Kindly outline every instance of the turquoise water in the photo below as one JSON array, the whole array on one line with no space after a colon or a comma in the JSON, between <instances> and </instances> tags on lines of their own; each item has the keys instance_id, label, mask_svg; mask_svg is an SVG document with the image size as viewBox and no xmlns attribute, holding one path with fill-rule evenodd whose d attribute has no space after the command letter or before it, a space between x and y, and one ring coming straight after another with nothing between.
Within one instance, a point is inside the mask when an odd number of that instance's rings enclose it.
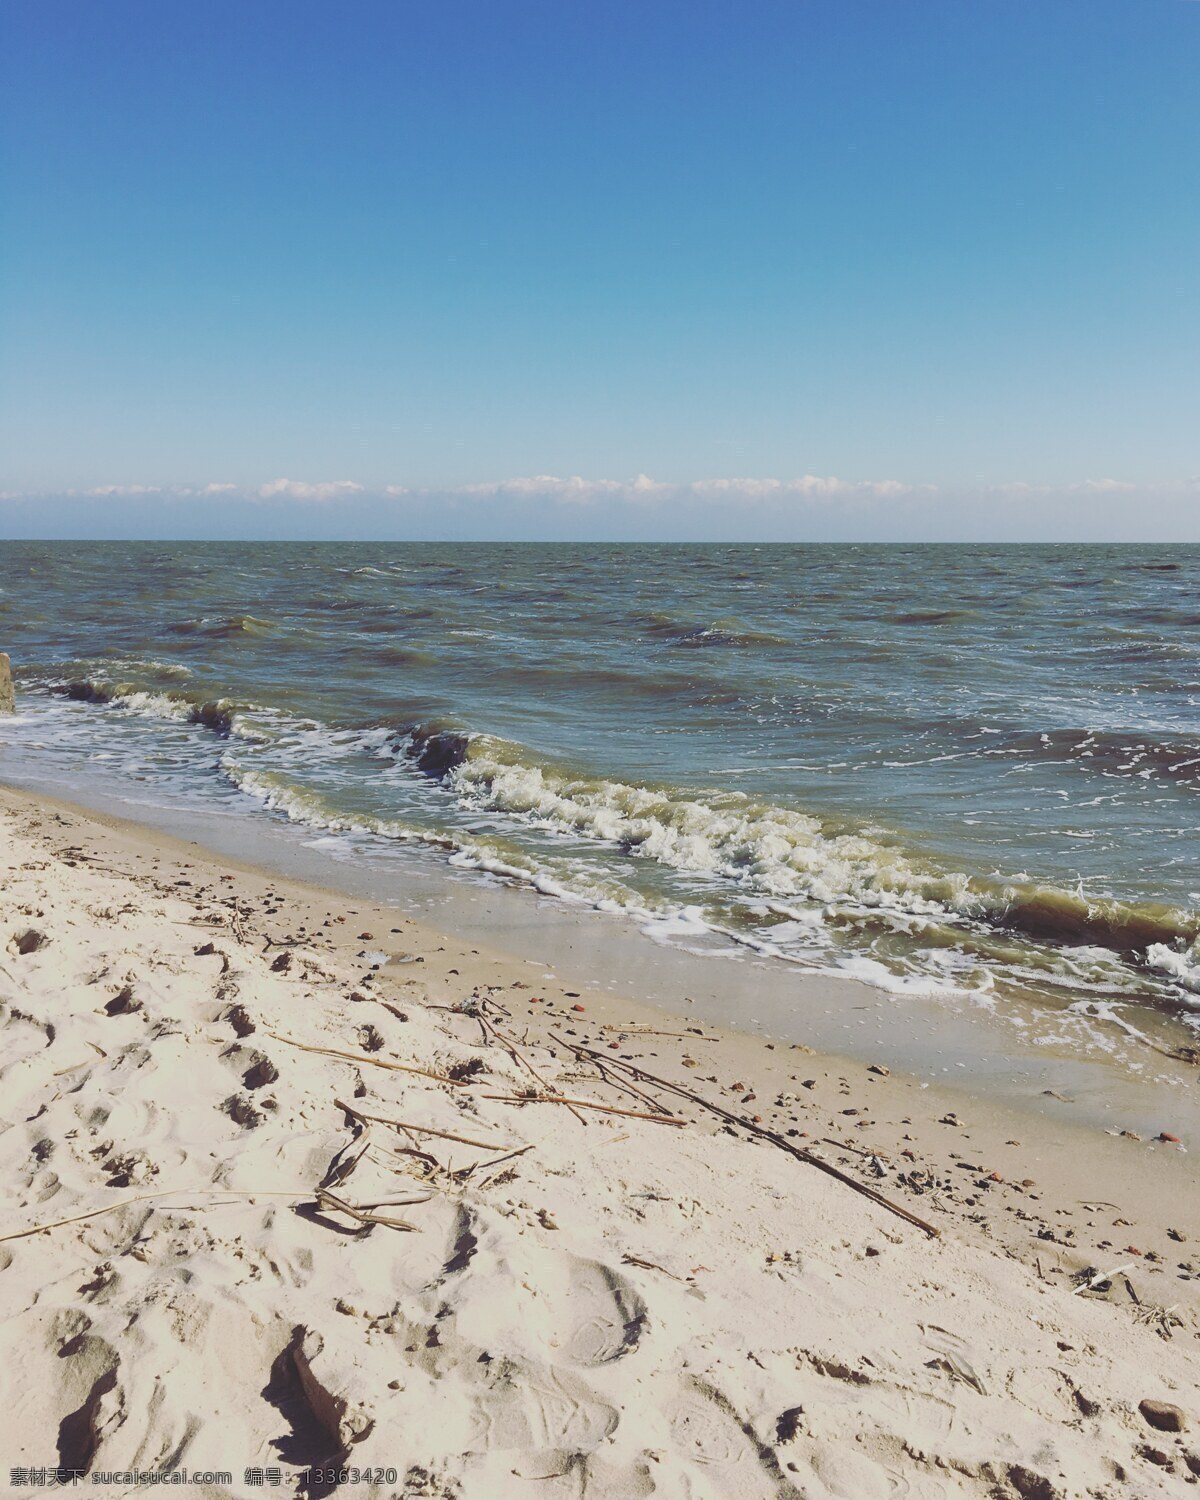
<instances>
[{"instance_id":1,"label":"turquoise water","mask_svg":"<svg viewBox=\"0 0 1200 1500\"><path fill-rule=\"evenodd\" d=\"M8 765L121 786L129 799L243 810L246 817L288 819L361 857L438 860L637 920L660 937L712 952L747 946L794 964L855 974L892 989L1017 987L1035 998L1082 994L1126 1017L1145 1007L1199 1016L1200 547L635 546L5 543L0 554L0 643L17 665L21 713L0 726L0 751Z\"/></svg>"}]
</instances>

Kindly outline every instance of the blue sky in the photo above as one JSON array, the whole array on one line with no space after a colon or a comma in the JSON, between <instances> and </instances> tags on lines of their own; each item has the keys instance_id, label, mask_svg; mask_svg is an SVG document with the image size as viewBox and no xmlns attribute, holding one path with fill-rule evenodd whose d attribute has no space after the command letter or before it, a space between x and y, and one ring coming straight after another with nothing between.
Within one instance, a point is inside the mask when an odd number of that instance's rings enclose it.
<instances>
[{"instance_id":1,"label":"blue sky","mask_svg":"<svg viewBox=\"0 0 1200 1500\"><path fill-rule=\"evenodd\" d=\"M0 534L1172 537L1200 540L1200 5L1193 0L638 0L265 1L166 5L160 0L7 0L0 68Z\"/></svg>"}]
</instances>

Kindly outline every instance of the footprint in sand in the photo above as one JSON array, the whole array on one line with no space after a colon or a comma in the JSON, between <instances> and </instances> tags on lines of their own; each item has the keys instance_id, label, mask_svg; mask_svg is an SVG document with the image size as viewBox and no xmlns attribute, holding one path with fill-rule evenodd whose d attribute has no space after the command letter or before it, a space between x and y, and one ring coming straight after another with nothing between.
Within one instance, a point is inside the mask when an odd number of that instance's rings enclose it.
<instances>
[{"instance_id":1,"label":"footprint in sand","mask_svg":"<svg viewBox=\"0 0 1200 1500\"><path fill-rule=\"evenodd\" d=\"M649 1322L645 1303L627 1279L609 1265L569 1255L559 1255L548 1287L543 1287L551 1327L560 1331L549 1339L553 1348L557 1336L557 1357L583 1367L604 1365L627 1355L637 1347Z\"/></svg>"},{"instance_id":2,"label":"footprint in sand","mask_svg":"<svg viewBox=\"0 0 1200 1500\"><path fill-rule=\"evenodd\" d=\"M245 1089L253 1091L276 1081L279 1076L277 1068L266 1054L255 1048L235 1043L226 1048L221 1054L221 1060L239 1077Z\"/></svg>"},{"instance_id":3,"label":"footprint in sand","mask_svg":"<svg viewBox=\"0 0 1200 1500\"><path fill-rule=\"evenodd\" d=\"M724 1393L703 1379L689 1379L667 1413L677 1459L698 1469L705 1487L696 1492L711 1497L739 1496L739 1500L803 1500L803 1493L785 1475L773 1448L759 1439L749 1422L740 1416Z\"/></svg>"},{"instance_id":4,"label":"footprint in sand","mask_svg":"<svg viewBox=\"0 0 1200 1500\"><path fill-rule=\"evenodd\" d=\"M476 1396L472 1442L480 1449L533 1450L551 1460L558 1456L591 1452L618 1427L619 1413L573 1377L549 1369L525 1366L516 1371L509 1371Z\"/></svg>"},{"instance_id":5,"label":"footprint in sand","mask_svg":"<svg viewBox=\"0 0 1200 1500\"><path fill-rule=\"evenodd\" d=\"M104 1436L122 1425L126 1414L117 1353L107 1341L93 1334L90 1318L80 1310L32 1310L6 1324L0 1344L0 1366L25 1372L25 1378L14 1384L6 1410L6 1429L12 1456L87 1471ZM43 1442L48 1431L56 1433L56 1451L50 1460L44 1447L35 1452L31 1444Z\"/></svg>"},{"instance_id":6,"label":"footprint in sand","mask_svg":"<svg viewBox=\"0 0 1200 1500\"><path fill-rule=\"evenodd\" d=\"M50 1023L43 1022L27 1013L5 1005L0 1005L0 1078L13 1065L28 1057L43 1051L54 1043L55 1029Z\"/></svg>"},{"instance_id":7,"label":"footprint in sand","mask_svg":"<svg viewBox=\"0 0 1200 1500\"><path fill-rule=\"evenodd\" d=\"M454 1228L453 1251L445 1265L443 1278L479 1272L479 1289L489 1286L489 1271L517 1281L527 1295L522 1299L520 1324L523 1334L532 1336L552 1361L586 1368L603 1365L624 1357L637 1348L649 1324L646 1304L626 1277L609 1265L562 1250L548 1250L534 1243L513 1238L495 1223L486 1225L471 1210L463 1210ZM453 1299L456 1311L470 1335L486 1343L487 1314L466 1285Z\"/></svg>"}]
</instances>

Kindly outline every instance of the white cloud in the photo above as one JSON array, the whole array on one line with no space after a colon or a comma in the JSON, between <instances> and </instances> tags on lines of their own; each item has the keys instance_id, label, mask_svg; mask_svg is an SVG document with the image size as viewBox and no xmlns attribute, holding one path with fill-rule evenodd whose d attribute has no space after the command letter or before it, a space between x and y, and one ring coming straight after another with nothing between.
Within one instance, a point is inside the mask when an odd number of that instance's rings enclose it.
<instances>
[{"instance_id":1,"label":"white cloud","mask_svg":"<svg viewBox=\"0 0 1200 1500\"><path fill-rule=\"evenodd\" d=\"M304 480L282 477L259 483L215 481L192 485L104 484L85 489L0 490L0 500L7 503L59 498L172 502L182 499L336 505L359 500L366 504L402 499L419 508L455 502L582 509L632 508L644 513L658 506L675 505L713 516L741 511L784 517L791 511L813 506L850 513L878 506L882 515L888 502L977 502L985 499L1078 506L1082 499L1115 499L1128 494L1188 497L1200 486L1200 476L1190 476L1170 484L1141 485L1107 476L1049 483L1032 479L939 485L911 483L892 478L847 480L838 476L806 473L791 477L751 475L662 482L640 472L629 478L536 474L447 486L364 483L355 479Z\"/></svg>"},{"instance_id":2,"label":"white cloud","mask_svg":"<svg viewBox=\"0 0 1200 1500\"><path fill-rule=\"evenodd\" d=\"M789 499L865 496L891 497L912 492L913 487L894 480L850 482L831 476L805 475L787 480L771 477L739 477L699 480L677 483L658 481L641 472L631 479L586 478L581 476L532 475L458 486L448 492L454 495L471 498L547 499L570 504L588 503L606 497L642 502L670 499L717 501L785 501Z\"/></svg>"},{"instance_id":3,"label":"white cloud","mask_svg":"<svg viewBox=\"0 0 1200 1500\"><path fill-rule=\"evenodd\" d=\"M586 501L601 495L613 495L627 488L621 480L589 480L579 476L561 477L549 475L533 475L461 486L454 489L450 493L466 496L499 496L517 498L547 497L574 502Z\"/></svg>"},{"instance_id":4,"label":"white cloud","mask_svg":"<svg viewBox=\"0 0 1200 1500\"><path fill-rule=\"evenodd\" d=\"M1076 490L1087 493L1121 493L1133 491L1138 487L1131 483L1110 478L1089 479L1071 487Z\"/></svg>"},{"instance_id":5,"label":"white cloud","mask_svg":"<svg viewBox=\"0 0 1200 1500\"><path fill-rule=\"evenodd\" d=\"M343 480L312 482L280 478L260 485L256 492L259 498L266 499L281 497L300 500L326 501L363 491L364 486L352 480Z\"/></svg>"},{"instance_id":6,"label":"white cloud","mask_svg":"<svg viewBox=\"0 0 1200 1500\"><path fill-rule=\"evenodd\" d=\"M151 485L114 485L110 484L96 487L82 492L86 495L99 498L133 496L161 493L160 487Z\"/></svg>"}]
</instances>

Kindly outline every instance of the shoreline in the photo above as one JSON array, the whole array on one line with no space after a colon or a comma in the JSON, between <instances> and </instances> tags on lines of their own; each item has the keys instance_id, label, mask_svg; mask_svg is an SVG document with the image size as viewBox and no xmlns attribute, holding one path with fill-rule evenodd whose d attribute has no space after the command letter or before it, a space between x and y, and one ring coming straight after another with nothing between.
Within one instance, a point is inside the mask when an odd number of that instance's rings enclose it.
<instances>
[{"instance_id":1,"label":"shoreline","mask_svg":"<svg viewBox=\"0 0 1200 1500\"><path fill-rule=\"evenodd\" d=\"M45 777L0 785L100 821L162 840L174 850L202 849L244 872L323 891L333 900L402 907L406 917L490 952L567 975L573 987L597 988L600 974L608 993L678 1018L688 1017L742 1036L806 1045L854 1064L879 1060L924 1082L989 1100L987 1105L1036 1116L1044 1130L1074 1124L1151 1138L1163 1130L1200 1142L1200 1068L1162 1050L1165 1037L1153 1040L1154 1014L1147 1012L1145 1039L1130 1039L1115 1022L1056 1010L1012 995L888 990L853 976L806 969L741 948L701 952L649 936L631 916L597 911L471 870L463 872L400 848L383 864L328 854L305 828L263 810L246 814L120 801L110 789L91 788L85 801L47 789Z\"/></svg>"},{"instance_id":2,"label":"shoreline","mask_svg":"<svg viewBox=\"0 0 1200 1500\"><path fill-rule=\"evenodd\" d=\"M613 1324L612 1296L626 1313L636 1304L657 1307L656 1313L615 1319L626 1330L640 1318L678 1332L691 1318L675 1302L699 1291L751 1340L764 1384L786 1324L789 1350L816 1332L829 1339L799 1266L812 1263L817 1284L827 1289L845 1274L867 1278L859 1287L864 1317L903 1322L929 1293L921 1290L923 1272L948 1278L930 1315L938 1323L964 1289L954 1278L1000 1278L993 1291L1001 1311L1034 1322L976 1349L977 1358L1071 1362L1066 1348L1104 1350L1104 1379L1115 1394L1130 1382L1148 1387L1151 1358L1170 1370L1178 1404L1194 1414L1200 1410L1195 1344L1200 1328L1200 1254L1190 1248L1200 1237L1200 1201L1185 1130L1182 1145L1130 1140L1072 1120L1059 1100L1036 1113L907 1073L884 1051L865 1061L773 1037L718 1028L698 1007L683 1016L608 989L597 970L590 985L557 961L553 970L529 957L444 930L407 906L344 895L207 852L196 844L38 795L0 789L0 811L18 859L5 887L7 1031L24 1034L31 1025L51 1026L50 1058L23 1041L5 1070L6 1088L32 1105L57 1089L50 1113L79 1120L71 1101L75 1079L106 1071L89 1056L115 1028L130 1032L125 1057L145 1052L152 1069L185 1082L191 1077L182 1055L157 1064L157 1052L182 1045L164 1024L168 1011L187 1038L187 1046L219 1075L228 1098L206 1100L202 1111L191 1095L180 1096L180 1122L166 1126L172 1094L159 1095L123 1148L134 1164L109 1176L128 1176L127 1190L118 1195L85 1159L69 1174L10 1161L19 1181L28 1181L19 1206L4 1215L3 1236L139 1190L138 1150L153 1159L156 1139L175 1150L190 1131L197 1141L221 1119L226 1163L223 1187L249 1179L239 1175L241 1158L307 1160L314 1156L312 1131L328 1147L325 1162L349 1144L344 1131L354 1118L331 1104L410 1084L409 1067L438 1072L444 1081L416 1080L413 1098L435 1096L441 1128L453 1137L485 1135L534 1150L509 1167L529 1197L497 1206L486 1190L437 1180L432 1212L459 1224L481 1214L496 1233L518 1221L521 1238L539 1242L538 1271L561 1280L566 1274L555 1260L563 1228L575 1233L594 1265L608 1266L618 1246L620 1271L577 1273L565 1302L604 1303L595 1285L609 1286L607 1315L593 1310L585 1325ZM43 1273L29 1250L38 1248L58 1267L133 1254L145 1234L167 1233L170 1211L149 1205L117 1210L87 1223L0 1244L14 1259L3 1281L10 1286L15 1267L31 1292L30 1317L42 1306ZM1144 1494L1189 1474L1183 1438L1165 1455L1171 1468L1138 1457L1138 1442L1168 1442L1148 1430L1127 1396L1112 1395L1101 1417L1085 1418L1104 1433L1096 1459L1120 1466L1135 1462ZM989 1414L972 1416L995 1447L998 1421L1012 1443L1030 1405L976 1372L976 1384L960 1374L935 1376L954 1390L921 1394L920 1401L980 1399ZM896 1423L871 1387L877 1376L852 1361L848 1388L863 1394L860 1418L878 1441L866 1444L878 1472L904 1472L904 1465L882 1438ZM743 1486L714 1493L787 1494L791 1444L746 1418L775 1457L752 1462L732 1476ZM305 1252L321 1260L331 1239L343 1252L365 1225L322 1228L320 1203L313 1199L311 1217L302 1217L294 1203L287 1235L305 1238ZM365 1241L361 1293L396 1293L395 1275L377 1260L376 1241L428 1239L427 1228L410 1238L384 1226L371 1230ZM816 1477L805 1493L871 1494L878 1478L864 1468L850 1490L828 1486L821 1469L837 1462L829 1445L813 1432L806 1460ZM641 1459L632 1457L608 1492L598 1454L611 1432L588 1449L589 1431L573 1433L561 1453L587 1451L598 1494L651 1493L648 1489L624 1488ZM62 975L59 957L66 926L87 972L97 972L105 1007L78 1009L81 981ZM467 1464L461 1431L456 1461L481 1495L504 1494L513 1477L496 1469L486 1444ZM1004 1466L990 1479L982 1467L994 1452L958 1470L963 1488L944 1493L995 1494L997 1483L1015 1483ZM1073 1397L1059 1410L1047 1395L1038 1421L1071 1429L1071 1447L1084 1409ZM11 944L19 921L48 926L48 945L23 956ZM294 1073L327 1100L320 1123L305 1121L312 1100L284 1098ZM1103 1290L1077 1296L1073 1278L1087 1268L1104 1271L1129 1266ZM552 1085L563 1097L591 1102L538 1109L496 1095L523 1097L526 1089L547 1093ZM803 1317L779 1310L766 1313L777 1283L794 1279ZM96 1079L94 1086L107 1101L104 1130L122 1105L117 1079ZM561 1452L523 1429L504 1454ZM633 1344L585 1367L589 1370L643 1357L640 1334ZM453 1251L440 1271L429 1270L420 1296L455 1279L447 1266L467 1251ZM263 1081L240 1089L224 1055L233 1049L248 1076L260 1069ZM159 932L164 926L204 941L176 943L170 955L159 952ZM491 1295L503 1304L514 1292L503 1266L492 1270ZM611 1056L607 1082L589 1057L568 1052L569 1043ZM77 1149L51 1127L45 1162ZM937 1230L936 1238L858 1189L866 1189ZM473 1237L469 1263L487 1237L473 1220L451 1242ZM1144 1320L1145 1308L1171 1309L1165 1334ZM612 1390L606 1400L622 1412L614 1432L637 1422ZM1049 1490L1011 1493L1082 1494L1048 1472ZM718 1386L727 1405L745 1413L748 1395ZM686 1126L665 1125L636 1118L654 1112L687 1118ZM37 1134L39 1114L28 1113L25 1130L10 1130L9 1149L24 1133ZM239 1005L257 1032L235 1041ZM697 1270L678 1261L695 1232ZM136 1010L110 1009L124 988L130 988ZM303 1386L307 1355L292 1353L290 1366ZM123 894L124 906L114 913L96 891ZM843 1175L840 1180L786 1150L789 1146ZM1060 1334L1039 1354L1033 1346L1052 1325ZM159 1163L140 1185L152 1189L167 1173ZM264 1111L258 1100L274 1085L277 1112ZM232 972L240 1001L222 991L221 978ZM689 1201L705 1219L702 1229L678 1206ZM1038 1443L1009 1464L1030 1469ZM378 1101L364 1113L393 1114L395 1101ZM649 1183L644 1201L629 1197L633 1180ZM937 1358L974 1367L965 1355L941 1352ZM263 1004L275 1012L270 1027L253 1013ZM539 1493L579 1493L576 1487L540 1486ZM464 1078L452 1084L444 1068L462 1065ZM723 1406L706 1396L705 1423ZM661 1224L660 1201L681 1217ZM65 1302L78 1310L77 1274ZM691 1463L684 1444L674 1451L674 1463ZM1024 1297L1040 1311L1013 1313ZM377 1433L361 1440L382 1456ZM214 949L230 969L217 975ZM328 1323L321 1321L321 1337L332 1347ZM327 1045L339 1058L306 1050ZM925 1458L906 1460L924 1475ZM531 1471L512 1492L525 1494ZM266 1210L276 1225L286 1209ZM334 1327L351 1317L333 1310ZM117 1448L103 1467L118 1467ZM585 1296L577 1284L581 1277L593 1289ZM272 1152L255 1144L275 1137ZM484 1399L468 1381L471 1401ZM110 1162L123 1153L114 1139ZM168 1264L157 1249L149 1262ZM818 1386L830 1386L830 1377L818 1374ZM423 1207L394 1210L419 1216ZM587 1158L593 1174L578 1175ZM539 1208L534 1189L551 1205ZM1145 1345L1137 1361L1127 1351ZM210 1441L203 1453L219 1458ZM1095 1357L1085 1356L1093 1379ZM628 1118L604 1110L631 1110ZM793 1379L798 1356L789 1356ZM566 1191L564 1206L551 1201ZM164 973L154 973L154 953Z\"/></svg>"}]
</instances>

